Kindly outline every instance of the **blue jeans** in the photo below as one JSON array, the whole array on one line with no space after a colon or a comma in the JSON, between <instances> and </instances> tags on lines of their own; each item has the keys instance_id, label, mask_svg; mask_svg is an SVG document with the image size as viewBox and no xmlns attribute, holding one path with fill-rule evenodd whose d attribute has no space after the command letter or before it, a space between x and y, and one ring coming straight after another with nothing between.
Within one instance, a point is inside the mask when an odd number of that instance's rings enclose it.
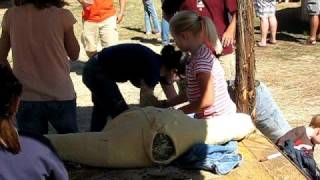
<instances>
[{"instance_id":1,"label":"blue jeans","mask_svg":"<svg viewBox=\"0 0 320 180\"><path fill-rule=\"evenodd\" d=\"M266 85L261 82L260 81L256 87L256 127L267 137L274 142L275 142L282 136L290 130L292 129L288 122L283 115L282 111L280 109L276 103L273 99L271 94ZM234 99L234 81L228 81L228 88L230 96Z\"/></svg>"},{"instance_id":2,"label":"blue jeans","mask_svg":"<svg viewBox=\"0 0 320 180\"><path fill-rule=\"evenodd\" d=\"M63 134L70 133L74 133L78 132L77 120L76 109L76 100L56 101L21 101L17 115L17 121L18 129L24 131L42 134L48 134L48 122L50 122L55 129L56 129L58 133Z\"/></svg>"},{"instance_id":3,"label":"blue jeans","mask_svg":"<svg viewBox=\"0 0 320 180\"><path fill-rule=\"evenodd\" d=\"M151 22L151 18L153 22L154 31L155 33L159 33L161 31L160 26L160 25L156 10L152 2L152 0L141 0L143 1L144 9L144 17L146 29L146 33L151 33L152 31Z\"/></svg>"},{"instance_id":4,"label":"blue jeans","mask_svg":"<svg viewBox=\"0 0 320 180\"><path fill-rule=\"evenodd\" d=\"M242 159L241 155L237 154L237 141L231 141L223 145L217 145L197 144L193 146L184 154L178 158L175 162L180 166L190 169L196 169L212 171L218 174L226 174L234 168L239 165Z\"/></svg>"},{"instance_id":5,"label":"blue jeans","mask_svg":"<svg viewBox=\"0 0 320 180\"><path fill-rule=\"evenodd\" d=\"M161 28L162 29L161 34L162 44L164 45L168 45L170 43L170 39L169 34L170 34L169 25L168 21L163 18L162 17Z\"/></svg>"},{"instance_id":6,"label":"blue jeans","mask_svg":"<svg viewBox=\"0 0 320 180\"><path fill-rule=\"evenodd\" d=\"M161 27L161 33L162 45L168 45L170 43L170 39L169 34L170 36L169 22L163 17L162 16ZM161 2L162 4L164 0L161 0ZM164 12L161 13L164 14Z\"/></svg>"},{"instance_id":7,"label":"blue jeans","mask_svg":"<svg viewBox=\"0 0 320 180\"><path fill-rule=\"evenodd\" d=\"M262 83L260 81L260 85L256 87L256 111L257 117L256 126L263 134L269 138L274 142L275 142L282 136L290 130L292 129L288 122L284 117L283 113L282 112L276 103L273 99L271 94L267 87Z\"/></svg>"},{"instance_id":8,"label":"blue jeans","mask_svg":"<svg viewBox=\"0 0 320 180\"><path fill-rule=\"evenodd\" d=\"M90 89L92 95L93 109L91 123L91 127L90 131L97 132L102 130L105 126L110 115L113 118L117 116L121 113L128 109L128 106L125 101L115 81L108 78L105 74L102 69L97 63L96 56L93 56L85 65L83 72L83 81L86 86Z\"/></svg>"}]
</instances>

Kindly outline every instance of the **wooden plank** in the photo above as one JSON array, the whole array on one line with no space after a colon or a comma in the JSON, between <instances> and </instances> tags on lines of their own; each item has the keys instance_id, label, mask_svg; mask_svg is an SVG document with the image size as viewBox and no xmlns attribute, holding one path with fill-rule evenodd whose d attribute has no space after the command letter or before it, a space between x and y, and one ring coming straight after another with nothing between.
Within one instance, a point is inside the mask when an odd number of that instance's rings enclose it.
<instances>
[{"instance_id":1,"label":"wooden plank","mask_svg":"<svg viewBox=\"0 0 320 180\"><path fill-rule=\"evenodd\" d=\"M242 147L248 150L255 156L254 158L256 162L255 163L257 163L263 166L264 168L263 169L267 171L270 176L277 179L306 179L306 178L296 166L284 156L279 157L274 159L263 162L257 162L258 161L268 156L269 155L279 152L277 148L268 140L260 133L254 133L240 143L240 148Z\"/></svg>"},{"instance_id":2,"label":"wooden plank","mask_svg":"<svg viewBox=\"0 0 320 180\"><path fill-rule=\"evenodd\" d=\"M300 179L306 179L304 175L287 159L285 157L281 157L263 162L258 161L271 154L278 152L274 145L262 135L258 133L254 133L239 143L239 151L242 155L244 159L243 163L229 174L224 176L219 176L209 172L203 171L197 171L183 170L172 166L166 167L153 167L141 169L120 169L115 170L94 168L86 168L69 170L70 175L70 179L74 180L83 179L93 180L112 179L133 179L131 180L140 179L191 179L195 180L200 179L233 179L237 180L248 179Z\"/></svg>"}]
</instances>

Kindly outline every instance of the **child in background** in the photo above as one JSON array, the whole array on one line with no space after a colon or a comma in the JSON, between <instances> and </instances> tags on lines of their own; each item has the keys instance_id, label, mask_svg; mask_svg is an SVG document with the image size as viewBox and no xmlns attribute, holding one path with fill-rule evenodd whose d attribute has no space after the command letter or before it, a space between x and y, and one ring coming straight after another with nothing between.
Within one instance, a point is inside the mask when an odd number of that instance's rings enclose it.
<instances>
[{"instance_id":1,"label":"child in background","mask_svg":"<svg viewBox=\"0 0 320 180\"><path fill-rule=\"evenodd\" d=\"M143 1L144 9L144 17L145 23L146 35L149 35L153 33L157 35L159 35L161 30L160 27L160 25L157 13L152 1L153 0L141 0ZM152 31L152 26L153 24L154 31ZM152 20L152 24L151 22Z\"/></svg>"},{"instance_id":2,"label":"child in background","mask_svg":"<svg viewBox=\"0 0 320 180\"><path fill-rule=\"evenodd\" d=\"M167 104L171 106L179 104L188 100L189 104L180 108L185 114L195 113L195 118L203 118L205 119L221 115L235 113L236 111L236 106L232 101L228 93L227 86L224 76L224 71L218 59L214 55L212 51L214 50L218 53L222 51L222 46L220 42L214 25L211 20L207 17L198 16L196 13L189 11L180 11L170 20L170 27L171 33L177 45L182 51L190 53L190 57L186 63L187 95L182 94L168 101Z\"/></svg>"},{"instance_id":3,"label":"child in background","mask_svg":"<svg viewBox=\"0 0 320 180\"><path fill-rule=\"evenodd\" d=\"M18 109L22 90L22 86L9 68L5 66L0 65L0 143L0 179L12 180L15 179L24 179L41 180L45 179L58 180L68 180L68 174L62 162L54 151L54 150L48 139L47 139L40 135L35 135L35 134L19 132L19 135L14 125L15 123L15 116Z\"/></svg>"},{"instance_id":4,"label":"child in background","mask_svg":"<svg viewBox=\"0 0 320 180\"><path fill-rule=\"evenodd\" d=\"M314 149L316 144L320 144L320 115L315 115L312 119L308 127L302 126L293 129L288 132L283 136L279 138L278 142L276 144L310 179L320 179L320 173L313 155Z\"/></svg>"},{"instance_id":5,"label":"child in background","mask_svg":"<svg viewBox=\"0 0 320 180\"><path fill-rule=\"evenodd\" d=\"M277 20L275 15L276 11L276 0L254 0L255 11L258 18L259 16L260 20L260 24L261 38L260 42L258 42L257 46L262 47L268 46L267 45L267 43L274 44L276 44ZM271 35L269 40L267 40L267 37L269 29L271 31Z\"/></svg>"},{"instance_id":6,"label":"child in background","mask_svg":"<svg viewBox=\"0 0 320 180\"><path fill-rule=\"evenodd\" d=\"M277 144L280 148L284 146L286 140L292 140L294 144L296 149L304 149L309 151L313 153L314 147L316 144L320 144L320 114L316 115L312 118L310 123L308 127L302 126L297 127L293 129L288 132L278 140Z\"/></svg>"}]
</instances>

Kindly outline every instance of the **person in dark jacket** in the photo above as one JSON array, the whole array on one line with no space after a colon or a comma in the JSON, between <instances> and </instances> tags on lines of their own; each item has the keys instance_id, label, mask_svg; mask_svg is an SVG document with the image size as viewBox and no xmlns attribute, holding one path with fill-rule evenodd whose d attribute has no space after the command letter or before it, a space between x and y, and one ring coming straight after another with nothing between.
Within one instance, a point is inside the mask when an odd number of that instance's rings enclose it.
<instances>
[{"instance_id":1,"label":"person in dark jacket","mask_svg":"<svg viewBox=\"0 0 320 180\"><path fill-rule=\"evenodd\" d=\"M113 118L128 109L128 106L123 97L116 83L129 81L136 87L140 88L140 94L153 94L154 87L160 82L165 92L167 86L172 87L172 83L184 69L184 65L181 61L182 53L181 51L175 51L173 46L169 45L163 48L160 55L147 47L139 44L120 44L106 48L105 48L100 52L93 56L86 64L83 71L83 82L90 90L92 94L92 101L94 105L92 114L91 127L91 131L101 131L106 124L109 115Z\"/></svg>"}]
</instances>

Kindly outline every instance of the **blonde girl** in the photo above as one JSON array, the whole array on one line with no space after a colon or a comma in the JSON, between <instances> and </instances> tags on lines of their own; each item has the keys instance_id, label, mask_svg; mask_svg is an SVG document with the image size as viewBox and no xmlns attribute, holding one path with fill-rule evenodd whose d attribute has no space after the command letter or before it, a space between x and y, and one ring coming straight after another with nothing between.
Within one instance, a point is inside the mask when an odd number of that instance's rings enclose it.
<instances>
[{"instance_id":1,"label":"blonde girl","mask_svg":"<svg viewBox=\"0 0 320 180\"><path fill-rule=\"evenodd\" d=\"M190 54L190 57L186 60L187 93L176 97L168 101L168 105L175 105L187 101L190 103L180 108L185 114L195 113L195 117L205 119L226 114L236 113L236 106L232 101L228 93L223 69L218 60L213 53L214 51L218 54L223 50L217 34L216 29L211 20L207 17L198 16L196 13L189 11L181 11L172 18L170 22L170 31L177 45L181 50Z\"/></svg>"}]
</instances>

